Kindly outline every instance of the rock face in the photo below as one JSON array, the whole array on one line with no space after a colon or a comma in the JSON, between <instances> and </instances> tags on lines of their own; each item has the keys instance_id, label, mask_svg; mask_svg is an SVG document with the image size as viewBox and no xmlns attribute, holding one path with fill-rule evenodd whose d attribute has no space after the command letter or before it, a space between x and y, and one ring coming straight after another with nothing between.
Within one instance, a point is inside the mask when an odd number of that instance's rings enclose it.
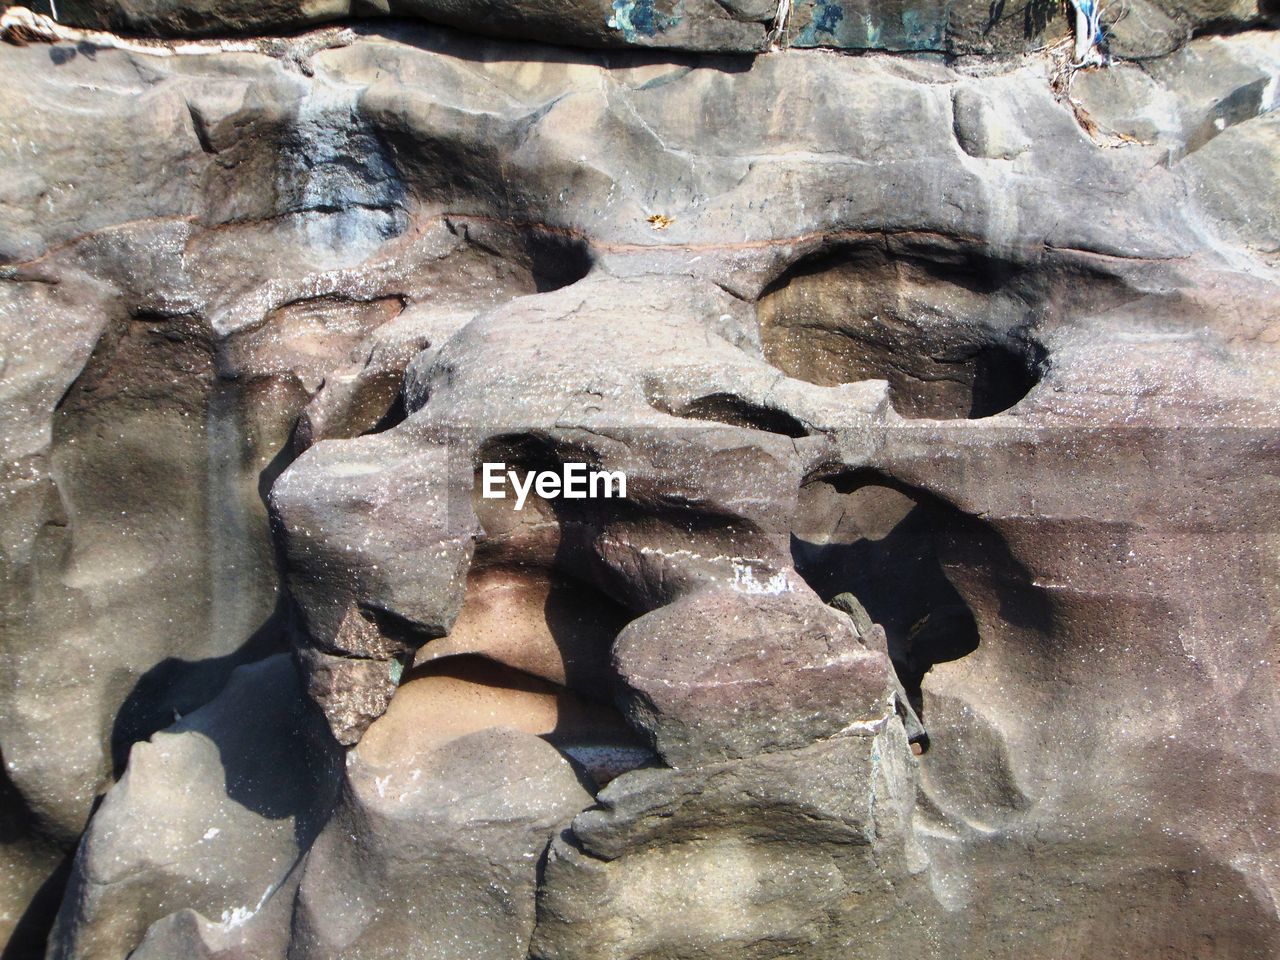
<instances>
[{"instance_id":1,"label":"rock face","mask_svg":"<svg viewBox=\"0 0 1280 960\"><path fill-rule=\"evenodd\" d=\"M1005 59L1065 33L1058 9L836 2L58 4L58 22L189 42L77 33L9 10L0 58L0 550L0 933L5 959L668 958L1271 958L1280 953L1276 549L1280 539L1280 338L1276 113L1280 59L1270 6L1136 2L1111 29L1112 52L1139 60L1073 73L1054 50ZM578 465L627 478L622 497L482 497L485 462L521 473ZM848 58L812 46L905 52Z\"/></svg>"},{"instance_id":2,"label":"rock face","mask_svg":"<svg viewBox=\"0 0 1280 960\"><path fill-rule=\"evenodd\" d=\"M218 697L148 742L135 744L126 774L99 807L82 842L50 946L50 957L125 956L142 941L175 936L172 930L157 931L152 925L195 926L201 937L252 938L260 948L280 950L279 923L288 919L299 862L332 809L340 763L321 722L307 707L294 669L286 656L278 655L238 669Z\"/></svg>"},{"instance_id":3,"label":"rock face","mask_svg":"<svg viewBox=\"0 0 1280 960\"><path fill-rule=\"evenodd\" d=\"M415 19L499 38L518 38L592 48L638 48L731 53L757 53L775 46L965 55L1027 51L1068 35L1073 27L1065 5L1035 0L1016 8L972 0L565 0L344 0L249 2L245 0L203 0L197 4L163 0L66 0L41 10L67 25L167 37L268 34L302 29L330 21L384 16ZM1134 0L1104 12L1103 19L1118 54L1145 59L1170 53L1205 28L1275 25L1279 13L1267 0Z\"/></svg>"}]
</instances>

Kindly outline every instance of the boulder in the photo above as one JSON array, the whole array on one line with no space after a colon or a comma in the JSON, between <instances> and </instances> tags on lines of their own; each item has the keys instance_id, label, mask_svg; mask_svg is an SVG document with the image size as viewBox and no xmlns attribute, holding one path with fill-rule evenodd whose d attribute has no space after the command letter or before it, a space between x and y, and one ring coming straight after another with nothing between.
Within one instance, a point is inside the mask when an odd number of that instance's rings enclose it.
<instances>
[{"instance_id":1,"label":"boulder","mask_svg":"<svg viewBox=\"0 0 1280 960\"><path fill-rule=\"evenodd\" d=\"M179 939L200 944L190 955L223 956L233 945L282 957L281 923L287 924L297 864L328 817L335 801L340 763L318 716L303 695L294 667L284 654L235 670L225 690L213 701L132 749L126 774L103 801L81 845L49 948L50 958L125 958L147 938L143 956Z\"/></svg>"},{"instance_id":2,"label":"boulder","mask_svg":"<svg viewBox=\"0 0 1280 960\"><path fill-rule=\"evenodd\" d=\"M556 825L592 802L570 763L553 747L533 735L500 725L450 738L419 725L415 710L430 703L410 694L375 724L350 756L340 806L307 857L294 914L289 956L313 960L350 956L447 958L524 956L534 925L534 894L541 856Z\"/></svg>"}]
</instances>

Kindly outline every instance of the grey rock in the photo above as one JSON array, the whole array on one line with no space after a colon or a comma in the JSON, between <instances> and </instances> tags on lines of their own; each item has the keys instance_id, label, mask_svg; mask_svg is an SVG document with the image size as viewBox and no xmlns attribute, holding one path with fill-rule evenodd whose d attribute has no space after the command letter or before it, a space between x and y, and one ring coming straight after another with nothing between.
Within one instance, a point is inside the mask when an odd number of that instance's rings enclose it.
<instances>
[{"instance_id":1,"label":"grey rock","mask_svg":"<svg viewBox=\"0 0 1280 960\"><path fill-rule=\"evenodd\" d=\"M235 665L286 648L274 550L266 518L265 492L296 451L319 438L377 428L398 392L385 386L414 351L457 323L455 307L486 272L493 277L473 308L537 286L528 255L493 230L483 252L443 224L404 261L365 262L359 275L348 267L398 229L394 192L376 151L352 172L340 151L373 149L360 130L329 142L324 119L350 115L338 96L300 110L300 80L267 59L256 79L180 80L143 115L116 109L149 86L142 73L105 51L97 116L60 95L31 120L30 135L47 138L53 153L12 158L22 174L6 235L19 240L34 223L56 249L7 275L5 318L5 533L13 561L5 567L4 645L14 667L4 674L0 729L9 774L28 806L65 848L73 846L94 799L120 771L129 745L213 697ZM65 131L122 142L151 128L172 160L164 186L122 154L99 152L97 173L82 163ZM150 205L114 220L120 198L100 174L119 160L148 203L169 203L167 218L149 220ZM34 215L45 175L67 176L67 214ZM333 191L349 208L316 210L318 191ZM87 56L66 64L71 87L79 89ZM31 65L48 47L5 48ZM277 238L263 248L244 240L260 228ZM342 378L354 373L356 390L340 401ZM262 189L234 190L237 174ZM57 712L66 718L55 730L46 719ZM267 157L248 145L274 143ZM370 276L379 276L377 292L364 291ZM187 187L202 183L199 202Z\"/></svg>"},{"instance_id":2,"label":"grey rock","mask_svg":"<svg viewBox=\"0 0 1280 960\"><path fill-rule=\"evenodd\" d=\"M777 587L762 583L756 590L701 590L635 620L622 631L614 650L624 712L633 725L651 735L656 750L670 765L681 768L700 761L793 749L851 728L864 727L883 718L891 697L886 657L862 646L848 621L824 608L812 593L781 580Z\"/></svg>"},{"instance_id":3,"label":"grey rock","mask_svg":"<svg viewBox=\"0 0 1280 960\"><path fill-rule=\"evenodd\" d=\"M1030 141L1013 120L1007 116L997 101L969 87L960 87L953 93L952 102L956 139L967 154L977 158L1012 160L1030 149Z\"/></svg>"},{"instance_id":4,"label":"grey rock","mask_svg":"<svg viewBox=\"0 0 1280 960\"><path fill-rule=\"evenodd\" d=\"M635 957L839 957L856 948L864 956L889 957L895 948L892 939L924 932L910 917L915 904L929 900L922 874L926 865L909 832L913 774L897 724L874 738L840 738L804 749L709 765L692 771L650 771L623 775L601 793L599 806L578 815L549 851L531 956L546 960L595 956L619 960Z\"/></svg>"},{"instance_id":5,"label":"grey rock","mask_svg":"<svg viewBox=\"0 0 1280 960\"><path fill-rule=\"evenodd\" d=\"M353 956L442 958L524 956L534 924L534 894L539 858L557 824L592 801L566 759L539 738L505 728L493 728L432 745L433 731L416 727L411 711L421 700L398 701L349 757L341 806L308 855L298 895L289 956L309 960Z\"/></svg>"},{"instance_id":6,"label":"grey rock","mask_svg":"<svg viewBox=\"0 0 1280 960\"><path fill-rule=\"evenodd\" d=\"M321 5L282 0L266 5L216 0L198 5L173 3L169 0L143 4L106 4L84 0L70 0L59 8L59 21L73 25L168 37L228 34L262 34L303 28L349 17L386 15L419 18L429 22L494 36L593 47L652 47L689 50L752 52L764 49L768 31L778 9L772 2L719 3L714 0L624 0L537 0L516 4L490 0L344 0L325 0Z\"/></svg>"},{"instance_id":7,"label":"grey rock","mask_svg":"<svg viewBox=\"0 0 1280 960\"><path fill-rule=\"evenodd\" d=\"M871 649L887 653L887 636L883 628L873 622L865 608L852 593L844 592L829 600L829 606L848 615L852 621L859 640ZM890 677L894 690L893 694L895 711L901 720L914 753L921 754L928 741L928 736L908 693L902 683L899 674L903 669L895 663L895 669Z\"/></svg>"},{"instance_id":8,"label":"grey rock","mask_svg":"<svg viewBox=\"0 0 1280 960\"><path fill-rule=\"evenodd\" d=\"M61 955L222 956L454 955L521 956L901 956L1028 958L1091 955L1274 957L1280 936L1270 885L1278 760L1272 663L1277 411L1272 92L1274 37L1256 31L1191 41L1176 58L1054 87L1052 56L961 62L786 50L745 60L569 53L386 21L379 29L169 47L111 37L0 48L6 177L0 206L4 585L0 722L15 907L74 842L101 791L54 944ZM626 501L487 501L474 496L477 464L490 458L528 468L579 462L628 473ZM200 730L216 732L287 808L307 775L342 784L335 815L299 831L234 802L222 756ZM293 717L349 744L345 774L306 770ZM169 856L200 842L215 810L253 869ZM891 668L930 728L931 750L916 762L890 707ZM1156 48L1210 22L1244 25L1254 14L1220 7L1161 13ZM288 675L266 698L274 732L247 724L250 677ZM878 626L863 635L824 602L847 591ZM944 41L958 53L982 11L956 7ZM149 734L115 788L116 753ZM289 643L303 677L283 658L233 673ZM1004 33L983 43L1010 51L1040 40ZM761 16L759 5L728 4L723 19Z\"/></svg>"},{"instance_id":9,"label":"grey rock","mask_svg":"<svg viewBox=\"0 0 1280 960\"><path fill-rule=\"evenodd\" d=\"M1217 224L1222 233L1242 244L1268 254L1280 253L1280 181L1272 163L1280 136L1280 114L1273 113L1231 128L1183 162L1193 194L1211 220Z\"/></svg>"},{"instance_id":10,"label":"grey rock","mask_svg":"<svg viewBox=\"0 0 1280 960\"><path fill-rule=\"evenodd\" d=\"M125 958L146 936L153 941L143 955L185 930L184 936L209 945L205 955L217 955L222 945L241 943L280 954L279 923L288 919L290 875L327 817L335 800L339 763L318 717L303 696L294 668L286 656L279 655L235 671L220 697L133 749L126 774L103 801L81 846L49 949L50 958Z\"/></svg>"},{"instance_id":11,"label":"grey rock","mask_svg":"<svg viewBox=\"0 0 1280 960\"><path fill-rule=\"evenodd\" d=\"M488 36L592 48L638 48L752 54L780 45L959 56L1021 53L1042 48L1072 33L1073 21L1057 4L1035 3L1016 8L967 0L956 3L875 0L678 0L536 0L514 4L485 0L333 0L310 4L280 0L265 5L236 0L210 0L196 5L157 0L135 3L65 0L56 9L61 24L157 37L190 37L228 35L270 35L350 18L405 17ZM1112 50L1126 59L1164 56L1205 30L1232 30L1275 23L1276 13L1260 0L1137 0L1102 14Z\"/></svg>"},{"instance_id":12,"label":"grey rock","mask_svg":"<svg viewBox=\"0 0 1280 960\"><path fill-rule=\"evenodd\" d=\"M1193 153L1229 128L1269 112L1277 106L1275 81L1280 74L1280 36L1274 33L1259 33L1197 39L1170 56L1138 66L1120 64L1104 70L1088 70L1077 73L1072 81L1071 93L1104 134L1116 135L1163 147L1171 162Z\"/></svg>"},{"instance_id":13,"label":"grey rock","mask_svg":"<svg viewBox=\"0 0 1280 960\"><path fill-rule=\"evenodd\" d=\"M1039 48L1071 34L1075 22L1062 7L1047 3L1033 3L1020 6L971 2L948 3L863 0L796 0L789 23L789 38L792 46L965 55L1023 52ZM1158 57L1169 53L1206 28L1239 28L1274 21L1275 11L1251 0L1215 0L1187 4L1176 0L1136 0L1104 11L1102 17L1114 54L1128 58Z\"/></svg>"},{"instance_id":14,"label":"grey rock","mask_svg":"<svg viewBox=\"0 0 1280 960\"><path fill-rule=\"evenodd\" d=\"M1248 0L1213 0L1206 2L1181 3L1176 0L1140 0L1109 17L1104 17L1111 37L1111 48L1116 55L1128 58L1160 57L1175 50L1196 34L1214 28L1229 32L1242 27L1276 25L1276 10L1267 3L1255 3Z\"/></svg>"}]
</instances>

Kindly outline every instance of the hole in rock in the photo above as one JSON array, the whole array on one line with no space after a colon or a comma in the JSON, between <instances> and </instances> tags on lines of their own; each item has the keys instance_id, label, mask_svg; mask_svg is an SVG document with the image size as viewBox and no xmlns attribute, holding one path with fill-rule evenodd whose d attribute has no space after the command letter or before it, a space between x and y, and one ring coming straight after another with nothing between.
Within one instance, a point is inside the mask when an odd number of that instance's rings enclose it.
<instances>
[{"instance_id":1,"label":"hole in rock","mask_svg":"<svg viewBox=\"0 0 1280 960\"><path fill-rule=\"evenodd\" d=\"M633 732L613 705L615 675L611 662L612 644L631 616L600 590L548 565L555 549L540 559L517 528L513 537L491 536L480 542L468 576L462 607L448 634L420 647L392 702L422 694L422 678L434 678L429 686L458 701L456 716L444 721L440 729L455 737L451 724L471 725L463 733L500 724L542 736L602 785L622 772L653 761L648 744Z\"/></svg>"},{"instance_id":2,"label":"hole in rock","mask_svg":"<svg viewBox=\"0 0 1280 960\"><path fill-rule=\"evenodd\" d=\"M476 219L466 220L459 218L445 221L448 229L463 240L467 246L501 260L530 279L536 292L549 292L572 284L585 277L594 265L589 245L580 238L553 232L535 225Z\"/></svg>"},{"instance_id":3,"label":"hole in rock","mask_svg":"<svg viewBox=\"0 0 1280 960\"><path fill-rule=\"evenodd\" d=\"M826 252L796 263L764 293L757 307L765 358L789 376L826 386L871 379L887 379L892 406L903 416L944 419L988 417L1013 407L1040 381L1047 354L1029 332L1042 321L1049 300L1053 278L1007 262L969 252L935 249L893 253L882 247L863 245Z\"/></svg>"},{"instance_id":4,"label":"hole in rock","mask_svg":"<svg viewBox=\"0 0 1280 960\"><path fill-rule=\"evenodd\" d=\"M581 241L539 232L525 233L528 260L530 272L538 292L546 292L570 285L585 277L592 267L592 261L587 245Z\"/></svg>"},{"instance_id":5,"label":"hole in rock","mask_svg":"<svg viewBox=\"0 0 1280 960\"><path fill-rule=\"evenodd\" d=\"M780 434L793 438L809 436L809 430L797 419L787 412L753 403L732 393L716 393L700 397L678 408L671 408L658 401L652 401L655 408L680 417L718 422L730 425Z\"/></svg>"},{"instance_id":6,"label":"hole in rock","mask_svg":"<svg viewBox=\"0 0 1280 960\"><path fill-rule=\"evenodd\" d=\"M939 554L943 541L961 533L965 518L953 507L925 493L902 486L863 470L810 480L802 487L790 544L796 569L825 602L847 591L857 597L872 619L885 629L891 659L915 711L922 711L921 686L924 675L937 663L957 659L976 650L980 639L974 615L945 573Z\"/></svg>"},{"instance_id":7,"label":"hole in rock","mask_svg":"<svg viewBox=\"0 0 1280 960\"><path fill-rule=\"evenodd\" d=\"M374 434L388 431L404 422L408 415L405 402L403 389L398 388L393 399L385 412L367 433Z\"/></svg>"}]
</instances>

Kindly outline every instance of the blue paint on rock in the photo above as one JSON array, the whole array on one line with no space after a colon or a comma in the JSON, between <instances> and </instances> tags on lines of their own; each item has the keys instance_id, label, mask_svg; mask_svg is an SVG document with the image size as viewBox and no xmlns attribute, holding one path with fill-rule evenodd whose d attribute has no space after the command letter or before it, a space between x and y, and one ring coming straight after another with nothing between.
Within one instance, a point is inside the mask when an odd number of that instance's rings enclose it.
<instances>
[{"instance_id":1,"label":"blue paint on rock","mask_svg":"<svg viewBox=\"0 0 1280 960\"><path fill-rule=\"evenodd\" d=\"M819 46L834 45L830 42L835 39L840 22L845 18L845 12L837 0L815 0L810 20L794 43L798 46Z\"/></svg>"},{"instance_id":2,"label":"blue paint on rock","mask_svg":"<svg viewBox=\"0 0 1280 960\"><path fill-rule=\"evenodd\" d=\"M951 0L913 0L904 9L868 0L798 0L792 21L801 27L791 40L792 47L826 47L840 49L879 49L895 51L936 51L944 49L950 17Z\"/></svg>"},{"instance_id":3,"label":"blue paint on rock","mask_svg":"<svg viewBox=\"0 0 1280 960\"><path fill-rule=\"evenodd\" d=\"M656 8L656 0L612 0L613 13L606 22L608 26L621 32L628 43L635 43L640 37L652 38L678 24L682 18L676 13L669 15L658 12Z\"/></svg>"}]
</instances>

